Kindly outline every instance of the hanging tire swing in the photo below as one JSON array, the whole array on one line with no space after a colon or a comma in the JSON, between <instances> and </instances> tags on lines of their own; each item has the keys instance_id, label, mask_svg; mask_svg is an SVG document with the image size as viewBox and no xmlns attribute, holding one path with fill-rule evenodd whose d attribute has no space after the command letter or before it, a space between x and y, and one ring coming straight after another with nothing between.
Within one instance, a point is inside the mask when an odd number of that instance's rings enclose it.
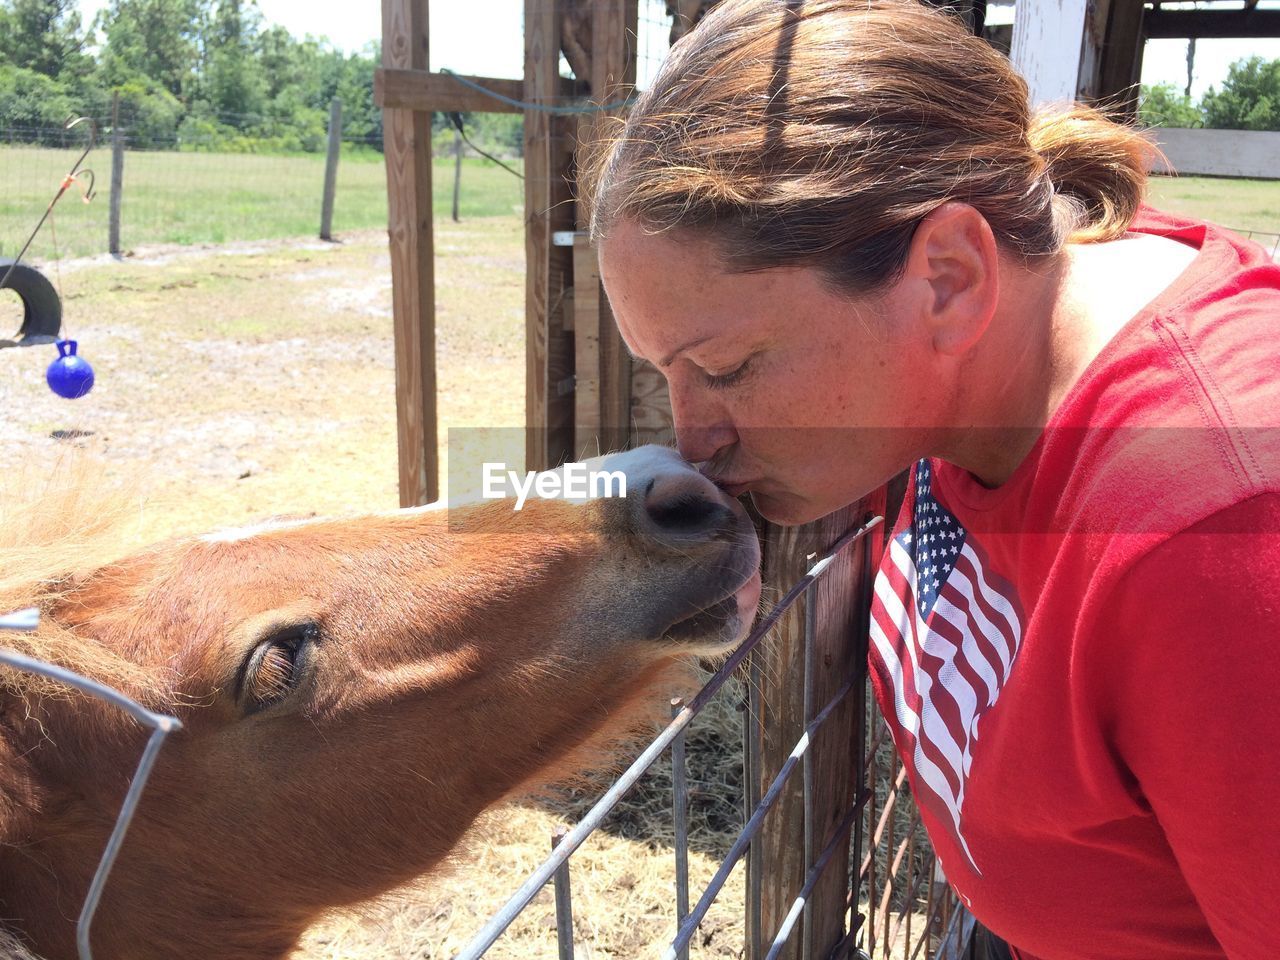
<instances>
[{"instance_id":1,"label":"hanging tire swing","mask_svg":"<svg viewBox=\"0 0 1280 960\"><path fill-rule=\"evenodd\" d=\"M2 288L10 290L17 294L23 305L23 318L21 327L12 341L0 340L0 346L24 346L53 343L59 338L62 316L62 307L60 299L51 282L37 270L24 264L13 266L14 262L12 258L0 258L0 278L12 269Z\"/></svg>"}]
</instances>

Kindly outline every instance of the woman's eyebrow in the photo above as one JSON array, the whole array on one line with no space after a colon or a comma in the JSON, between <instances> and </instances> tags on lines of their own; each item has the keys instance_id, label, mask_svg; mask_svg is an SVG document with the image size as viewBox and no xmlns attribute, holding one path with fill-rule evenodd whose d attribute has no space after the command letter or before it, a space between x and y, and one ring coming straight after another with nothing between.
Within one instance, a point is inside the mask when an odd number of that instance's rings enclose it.
<instances>
[{"instance_id":1,"label":"woman's eyebrow","mask_svg":"<svg viewBox=\"0 0 1280 960\"><path fill-rule=\"evenodd\" d=\"M689 342L678 348L666 357L658 361L657 367L667 367L682 353L706 342L713 338L714 335L707 335Z\"/></svg>"}]
</instances>

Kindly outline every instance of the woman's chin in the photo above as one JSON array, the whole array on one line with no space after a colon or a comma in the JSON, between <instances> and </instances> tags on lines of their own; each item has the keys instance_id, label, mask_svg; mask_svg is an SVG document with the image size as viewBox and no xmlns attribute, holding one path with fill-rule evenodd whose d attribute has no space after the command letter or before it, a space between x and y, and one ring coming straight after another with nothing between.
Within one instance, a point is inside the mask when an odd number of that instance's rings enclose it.
<instances>
[{"instance_id":1,"label":"woman's chin","mask_svg":"<svg viewBox=\"0 0 1280 960\"><path fill-rule=\"evenodd\" d=\"M794 526L810 522L824 516L825 512L816 510L810 502L800 497L790 494L766 493L754 490L749 493L755 511L763 518L771 523L783 526Z\"/></svg>"}]
</instances>

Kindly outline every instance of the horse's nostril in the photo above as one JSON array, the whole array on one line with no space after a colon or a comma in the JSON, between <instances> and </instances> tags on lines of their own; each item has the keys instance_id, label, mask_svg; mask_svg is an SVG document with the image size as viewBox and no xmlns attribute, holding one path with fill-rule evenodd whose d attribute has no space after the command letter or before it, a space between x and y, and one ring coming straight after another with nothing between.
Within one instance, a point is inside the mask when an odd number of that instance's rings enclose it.
<instances>
[{"instance_id":1,"label":"horse's nostril","mask_svg":"<svg viewBox=\"0 0 1280 960\"><path fill-rule=\"evenodd\" d=\"M715 524L729 514L728 508L693 495L687 495L665 503L653 504L648 505L649 516L660 528L678 531L696 531Z\"/></svg>"},{"instance_id":2,"label":"horse's nostril","mask_svg":"<svg viewBox=\"0 0 1280 960\"><path fill-rule=\"evenodd\" d=\"M732 519L732 510L718 490L708 480L691 473L668 478L660 478L648 488L643 507L649 520L662 533L687 535L712 532L726 525Z\"/></svg>"}]
</instances>

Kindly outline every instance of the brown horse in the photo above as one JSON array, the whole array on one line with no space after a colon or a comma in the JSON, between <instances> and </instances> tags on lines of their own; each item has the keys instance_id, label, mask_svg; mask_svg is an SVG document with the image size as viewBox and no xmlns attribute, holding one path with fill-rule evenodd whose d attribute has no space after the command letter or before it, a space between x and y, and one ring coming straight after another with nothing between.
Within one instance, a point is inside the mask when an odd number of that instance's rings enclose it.
<instances>
[{"instance_id":1,"label":"brown horse","mask_svg":"<svg viewBox=\"0 0 1280 960\"><path fill-rule=\"evenodd\" d=\"M742 508L665 448L644 448L606 461L627 474L627 497L581 501L529 500L518 513L507 500L448 510L407 510L352 519L295 521L163 544L104 564L25 540L0 553L0 612L33 604L43 611L40 632L0 636L0 642L112 684L149 708L175 714L184 725L161 752L93 923L92 944L97 960L197 957L207 960L282 957L322 912L371 898L426 872L443 859L484 808L535 779L559 774L619 719L663 670L689 652L723 652L745 636L759 599L758 543ZM0 666L0 954L6 937L50 959L74 957L74 922L147 733L120 710Z\"/></svg>"}]
</instances>

